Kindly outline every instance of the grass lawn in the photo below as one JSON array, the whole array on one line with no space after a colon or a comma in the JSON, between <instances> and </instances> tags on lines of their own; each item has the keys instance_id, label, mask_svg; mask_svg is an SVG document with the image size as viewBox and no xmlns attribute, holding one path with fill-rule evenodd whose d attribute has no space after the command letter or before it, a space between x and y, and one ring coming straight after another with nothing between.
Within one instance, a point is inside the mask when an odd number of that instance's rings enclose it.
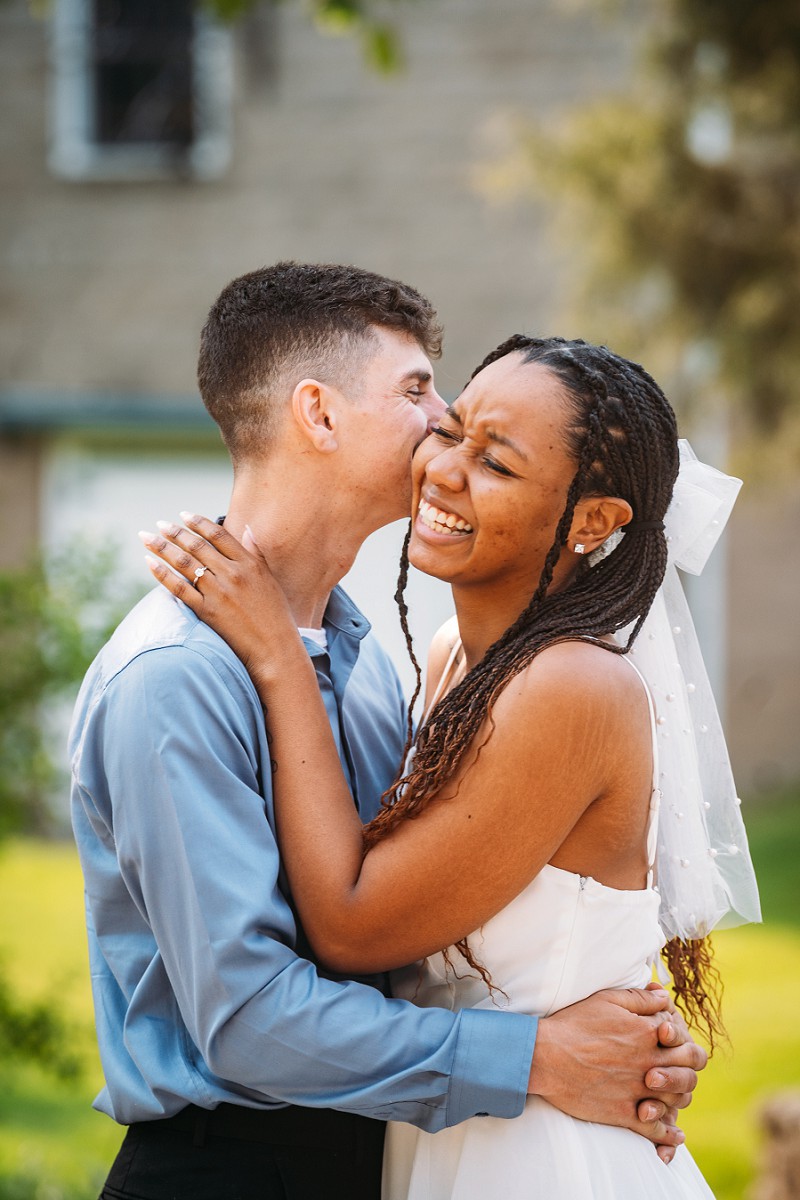
<instances>
[{"instance_id":1,"label":"grass lawn","mask_svg":"<svg viewBox=\"0 0 800 1200\"><path fill-rule=\"evenodd\" d=\"M19 840L0 850L0 910L4 914L0 951L17 993L32 1000L47 994L58 995L63 1012L79 1026L76 1038L86 1064L85 1078L78 1084L56 1083L36 1068L0 1065L0 1200L87 1200L94 1196L121 1139L119 1127L90 1109L91 1099L102 1083L93 1042L79 867L72 846ZM758 1110L765 1097L788 1086L800 1089L800 1028L793 1018L796 982L800 977L800 893L797 864L800 859L800 798L794 790L746 806L751 845L761 884L765 926L721 932L716 939L718 961L726 983L726 1018L734 1049L720 1052L704 1075L696 1104L682 1116L694 1153L719 1200L740 1200L755 1170L758 1152Z\"/></svg>"}]
</instances>

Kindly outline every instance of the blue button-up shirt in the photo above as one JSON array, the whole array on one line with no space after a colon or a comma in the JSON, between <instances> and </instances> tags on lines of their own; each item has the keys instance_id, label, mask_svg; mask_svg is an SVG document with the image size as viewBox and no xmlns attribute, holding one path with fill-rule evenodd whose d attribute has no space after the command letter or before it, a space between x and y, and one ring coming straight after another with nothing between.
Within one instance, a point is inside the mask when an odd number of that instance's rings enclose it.
<instances>
[{"instance_id":1,"label":"blue button-up shirt","mask_svg":"<svg viewBox=\"0 0 800 1200\"><path fill-rule=\"evenodd\" d=\"M99 1045L106 1084L94 1105L123 1124L171 1115L189 1103L210 1108L223 1101L255 1107L287 1103L343 1109L378 1118L406 1120L432 1132L480 1112L512 1118L523 1108L536 1028L535 1020L516 1013L419 1009L362 982L326 979L295 950L298 931L280 865L275 835L269 750L260 700L244 667L224 642L185 607L160 589L149 594L124 621L89 670L78 700L70 742L73 782L73 823L84 874L91 974ZM335 589L325 615L328 651L308 644L342 761L363 819L372 817L402 755L405 708L396 675L360 612L340 589Z\"/></svg>"}]
</instances>

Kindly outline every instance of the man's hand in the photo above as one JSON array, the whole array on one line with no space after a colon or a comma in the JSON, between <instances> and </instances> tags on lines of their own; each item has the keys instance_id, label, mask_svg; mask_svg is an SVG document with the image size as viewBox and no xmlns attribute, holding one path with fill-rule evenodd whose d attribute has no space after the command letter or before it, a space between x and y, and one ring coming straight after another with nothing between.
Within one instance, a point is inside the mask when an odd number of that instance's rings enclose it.
<instances>
[{"instance_id":1,"label":"man's hand","mask_svg":"<svg viewBox=\"0 0 800 1200\"><path fill-rule=\"evenodd\" d=\"M697 1072L705 1067L708 1055L693 1042L684 1023L663 988L606 990L540 1020L528 1090L578 1119L626 1127L656 1143L660 1157L668 1163L685 1137L675 1124L677 1110L688 1105L697 1082Z\"/></svg>"}]
</instances>

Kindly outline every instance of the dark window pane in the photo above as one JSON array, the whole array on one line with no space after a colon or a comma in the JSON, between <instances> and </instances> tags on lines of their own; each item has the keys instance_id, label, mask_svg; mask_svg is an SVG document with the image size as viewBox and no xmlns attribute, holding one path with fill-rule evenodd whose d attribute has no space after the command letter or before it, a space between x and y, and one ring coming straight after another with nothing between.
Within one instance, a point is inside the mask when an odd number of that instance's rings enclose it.
<instances>
[{"instance_id":1,"label":"dark window pane","mask_svg":"<svg viewBox=\"0 0 800 1200\"><path fill-rule=\"evenodd\" d=\"M94 0L94 71L96 106L96 141L103 144L155 143L164 146L187 147L193 140L192 69L192 0Z\"/></svg>"}]
</instances>

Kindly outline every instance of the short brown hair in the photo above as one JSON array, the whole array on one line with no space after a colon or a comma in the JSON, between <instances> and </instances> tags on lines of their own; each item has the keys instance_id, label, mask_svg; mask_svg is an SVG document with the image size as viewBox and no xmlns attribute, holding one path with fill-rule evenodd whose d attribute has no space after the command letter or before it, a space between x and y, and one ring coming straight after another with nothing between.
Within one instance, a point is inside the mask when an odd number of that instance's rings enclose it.
<instances>
[{"instance_id":1,"label":"short brown hair","mask_svg":"<svg viewBox=\"0 0 800 1200\"><path fill-rule=\"evenodd\" d=\"M440 356L442 331L430 302L412 287L353 266L283 262L236 278L226 286L211 309L201 335L198 381L203 401L218 426L234 462L267 451L276 432L282 399L304 375L351 389L375 342L372 331L377 326L403 333L417 341L431 358Z\"/></svg>"}]
</instances>

